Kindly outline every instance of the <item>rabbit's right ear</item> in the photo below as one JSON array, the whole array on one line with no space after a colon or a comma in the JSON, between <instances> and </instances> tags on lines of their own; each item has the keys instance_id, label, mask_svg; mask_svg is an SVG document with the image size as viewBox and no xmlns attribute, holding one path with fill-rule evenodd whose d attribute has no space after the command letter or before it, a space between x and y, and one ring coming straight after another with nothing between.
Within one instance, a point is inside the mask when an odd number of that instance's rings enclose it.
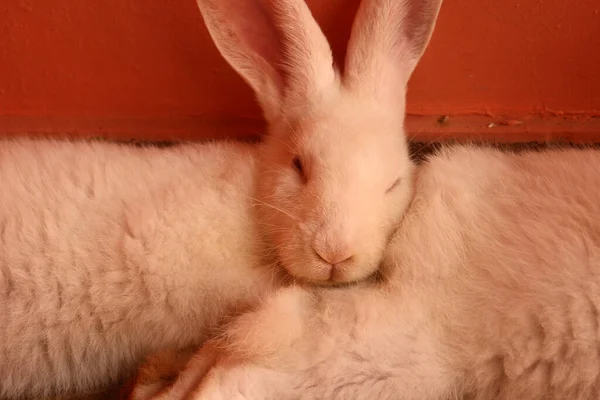
<instances>
[{"instance_id":1,"label":"rabbit's right ear","mask_svg":"<svg viewBox=\"0 0 600 400\"><path fill-rule=\"evenodd\" d=\"M336 80L337 74L333 67L333 59L329 44L303 0L196 0L210 34L217 47L223 56L254 90L267 120L277 117L285 100L287 109L304 106L308 102L319 97L319 92Z\"/></svg>"},{"instance_id":2,"label":"rabbit's right ear","mask_svg":"<svg viewBox=\"0 0 600 400\"><path fill-rule=\"evenodd\" d=\"M398 103L404 103L405 86L429 42L443 0L362 0L354 22L347 52L344 77L346 84L355 89L376 97L379 101Z\"/></svg>"}]
</instances>

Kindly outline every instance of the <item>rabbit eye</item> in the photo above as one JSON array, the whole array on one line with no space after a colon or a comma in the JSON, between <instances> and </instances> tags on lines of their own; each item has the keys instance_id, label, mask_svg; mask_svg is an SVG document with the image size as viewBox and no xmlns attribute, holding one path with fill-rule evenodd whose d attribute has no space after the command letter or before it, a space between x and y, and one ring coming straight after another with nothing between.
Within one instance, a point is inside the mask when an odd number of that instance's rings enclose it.
<instances>
[{"instance_id":1,"label":"rabbit eye","mask_svg":"<svg viewBox=\"0 0 600 400\"><path fill-rule=\"evenodd\" d=\"M304 172L303 170L303 166L302 162L299 157L300 156L295 156L292 160L292 165L298 172L302 174Z\"/></svg>"},{"instance_id":2,"label":"rabbit eye","mask_svg":"<svg viewBox=\"0 0 600 400\"><path fill-rule=\"evenodd\" d=\"M299 156L295 156L292 160L292 166L303 180L306 181L306 177L303 163Z\"/></svg>"},{"instance_id":3,"label":"rabbit eye","mask_svg":"<svg viewBox=\"0 0 600 400\"><path fill-rule=\"evenodd\" d=\"M392 191L398 186L401 181L401 177L397 178L391 186L386 190L386 194L391 192Z\"/></svg>"}]
</instances>

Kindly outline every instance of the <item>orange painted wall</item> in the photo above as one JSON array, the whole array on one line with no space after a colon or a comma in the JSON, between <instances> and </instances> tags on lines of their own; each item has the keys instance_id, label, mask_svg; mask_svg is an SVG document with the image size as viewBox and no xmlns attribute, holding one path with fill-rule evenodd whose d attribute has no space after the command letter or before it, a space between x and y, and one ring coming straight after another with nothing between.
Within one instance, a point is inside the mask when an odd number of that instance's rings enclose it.
<instances>
[{"instance_id":1,"label":"orange painted wall","mask_svg":"<svg viewBox=\"0 0 600 400\"><path fill-rule=\"evenodd\" d=\"M251 92L219 56L203 25L194 0L118 0L96 1L48 0L10 0L0 4L0 131L4 126L26 125L35 118L51 125L57 121L71 120L74 133L78 130L76 121L134 119L140 128L137 136L144 137L143 125L162 118L188 130L201 129L203 122L232 117L257 119L260 115ZM451 114L504 114L520 117L534 113L600 115L600 0L446 0L431 45L410 84L408 112L428 115ZM358 0L309 0L309 5L331 41L337 58L342 56Z\"/></svg>"}]
</instances>

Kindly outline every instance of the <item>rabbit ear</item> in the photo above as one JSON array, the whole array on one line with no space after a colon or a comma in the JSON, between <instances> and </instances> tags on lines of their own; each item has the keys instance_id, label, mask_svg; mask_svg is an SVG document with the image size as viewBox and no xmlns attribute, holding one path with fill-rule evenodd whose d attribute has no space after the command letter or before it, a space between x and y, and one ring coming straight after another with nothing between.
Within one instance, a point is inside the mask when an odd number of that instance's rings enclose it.
<instances>
[{"instance_id":1,"label":"rabbit ear","mask_svg":"<svg viewBox=\"0 0 600 400\"><path fill-rule=\"evenodd\" d=\"M345 82L356 89L366 91L379 99L383 96L385 100L404 101L405 87L413 71L426 48L432 33L442 0L363 0L356 15L348 47L345 68Z\"/></svg>"},{"instance_id":2,"label":"rabbit ear","mask_svg":"<svg viewBox=\"0 0 600 400\"><path fill-rule=\"evenodd\" d=\"M333 67L333 60L329 44L306 4L303 0L196 0L200 9L210 34L218 49L231 66L239 73L254 90L267 119L272 119L280 112L284 101L296 101L291 106L300 106L314 98L325 86L336 80L336 73Z\"/></svg>"}]
</instances>

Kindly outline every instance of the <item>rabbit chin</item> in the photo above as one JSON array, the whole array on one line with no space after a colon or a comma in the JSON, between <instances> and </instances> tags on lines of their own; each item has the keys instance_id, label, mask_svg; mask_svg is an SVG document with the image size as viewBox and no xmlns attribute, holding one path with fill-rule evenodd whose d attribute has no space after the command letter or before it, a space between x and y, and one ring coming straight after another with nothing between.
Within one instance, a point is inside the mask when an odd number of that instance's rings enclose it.
<instances>
[{"instance_id":1,"label":"rabbit chin","mask_svg":"<svg viewBox=\"0 0 600 400\"><path fill-rule=\"evenodd\" d=\"M323 261L311 251L297 252L292 251L288 254L280 254L283 268L298 281L315 285L334 286L349 284L363 280L368 278L377 272L379 264L377 261L379 257L375 255L371 257L364 257L356 256L351 259L338 264L334 266Z\"/></svg>"}]
</instances>

